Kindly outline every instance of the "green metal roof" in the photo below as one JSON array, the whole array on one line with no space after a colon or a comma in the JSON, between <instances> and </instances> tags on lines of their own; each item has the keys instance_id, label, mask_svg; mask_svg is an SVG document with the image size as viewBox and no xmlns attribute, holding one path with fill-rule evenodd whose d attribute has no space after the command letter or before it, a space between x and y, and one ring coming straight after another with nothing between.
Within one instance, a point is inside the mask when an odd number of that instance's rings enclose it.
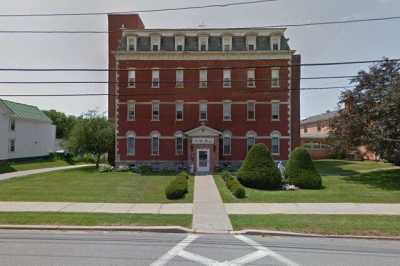
<instances>
[{"instance_id":1,"label":"green metal roof","mask_svg":"<svg viewBox=\"0 0 400 266\"><path fill-rule=\"evenodd\" d=\"M14 102L2 99L0 99L0 103L1 103L8 108L13 115L14 117L18 118L34 120L51 123L52 122L50 118L43 112L38 108L35 106L28 105Z\"/></svg>"}]
</instances>

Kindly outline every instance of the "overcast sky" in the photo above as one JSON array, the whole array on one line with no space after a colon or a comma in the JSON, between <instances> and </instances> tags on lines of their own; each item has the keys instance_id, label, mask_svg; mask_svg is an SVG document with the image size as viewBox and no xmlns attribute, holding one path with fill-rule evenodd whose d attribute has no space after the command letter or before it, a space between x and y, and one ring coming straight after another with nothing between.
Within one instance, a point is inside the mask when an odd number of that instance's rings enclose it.
<instances>
[{"instance_id":1,"label":"overcast sky","mask_svg":"<svg viewBox=\"0 0 400 266\"><path fill-rule=\"evenodd\" d=\"M246 6L145 14L140 15L147 28L184 27L196 27L204 23L207 27L246 27L310 22L324 20L393 16L400 16L400 0L279 0L275 2L257 4ZM287 29L286 35L290 40L290 46L302 55L302 63L378 59L383 57L400 58L400 20L393 21L334 25ZM41 34L25 34L21 35L0 33L0 68L37 68L107 68L107 34L73 34L69 35ZM110 12L209 4L236 1L232 0L208 1L170 0L166 1L132 0L15 0L1 2L0 14L62 12ZM107 16L79 17L0 18L0 30L107 30ZM8 99L37 106L42 109L54 109L71 114L81 114L90 109L97 109L100 113L107 110L106 96L94 97L16 97ZM107 81L107 73L85 72L60 73L56 72L35 73L24 72L0 72L0 81L82 81ZM47 93L106 93L106 85L92 84L31 85L0 85L0 94ZM301 96L301 116L304 117L335 109L340 90L328 91L302 91ZM302 69L302 76L347 75L353 75L367 65L349 65L330 67L308 67ZM348 85L347 80L302 80L302 87L334 86Z\"/></svg>"}]
</instances>

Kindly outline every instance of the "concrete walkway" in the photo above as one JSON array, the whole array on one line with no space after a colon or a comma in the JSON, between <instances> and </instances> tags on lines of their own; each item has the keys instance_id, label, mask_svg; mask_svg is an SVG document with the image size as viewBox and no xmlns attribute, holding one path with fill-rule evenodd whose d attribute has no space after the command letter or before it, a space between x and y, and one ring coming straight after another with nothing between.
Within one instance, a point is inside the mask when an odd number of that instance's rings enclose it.
<instances>
[{"instance_id":1,"label":"concrete walkway","mask_svg":"<svg viewBox=\"0 0 400 266\"><path fill-rule=\"evenodd\" d=\"M400 204L385 204L363 203L239 203L237 204L234 203L230 204L225 204L226 209L229 214L354 214L363 215L361 214L370 215L400 215Z\"/></svg>"},{"instance_id":2,"label":"concrete walkway","mask_svg":"<svg viewBox=\"0 0 400 266\"><path fill-rule=\"evenodd\" d=\"M13 178L18 177L36 174L51 172L56 171L73 169L85 167L94 166L91 164L84 164L80 165L75 165L59 167L46 168L29 170L24 171L20 171L8 173L0 174L0 181L1 181Z\"/></svg>"},{"instance_id":3,"label":"concrete walkway","mask_svg":"<svg viewBox=\"0 0 400 266\"><path fill-rule=\"evenodd\" d=\"M195 176L194 198L193 207L193 222L192 227L195 232L207 232L224 233L233 230L230 220L228 216L216 185L213 176L209 175L203 176Z\"/></svg>"},{"instance_id":4,"label":"concrete walkway","mask_svg":"<svg viewBox=\"0 0 400 266\"><path fill-rule=\"evenodd\" d=\"M192 204L163 204L155 203L157 204L145 203L141 204L119 203L82 203L78 202L74 203L70 202L0 202L0 212L51 212L64 213L68 212L79 213L110 213L133 214L191 214L193 206Z\"/></svg>"}]
</instances>

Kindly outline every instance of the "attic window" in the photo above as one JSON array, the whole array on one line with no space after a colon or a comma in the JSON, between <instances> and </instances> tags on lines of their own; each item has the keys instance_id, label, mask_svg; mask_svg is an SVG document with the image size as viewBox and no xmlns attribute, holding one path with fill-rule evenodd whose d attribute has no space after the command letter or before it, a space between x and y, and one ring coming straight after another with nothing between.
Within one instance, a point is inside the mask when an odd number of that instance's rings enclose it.
<instances>
[{"instance_id":1,"label":"attic window","mask_svg":"<svg viewBox=\"0 0 400 266\"><path fill-rule=\"evenodd\" d=\"M127 50L130 51L135 51L136 49L136 37L130 36L128 37L127 38Z\"/></svg>"}]
</instances>

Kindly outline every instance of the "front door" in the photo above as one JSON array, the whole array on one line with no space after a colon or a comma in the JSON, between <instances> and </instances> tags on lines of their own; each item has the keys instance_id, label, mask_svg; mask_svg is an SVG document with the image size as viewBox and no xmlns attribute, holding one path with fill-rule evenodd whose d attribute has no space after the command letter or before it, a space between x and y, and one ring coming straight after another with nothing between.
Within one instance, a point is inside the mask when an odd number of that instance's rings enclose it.
<instances>
[{"instance_id":1,"label":"front door","mask_svg":"<svg viewBox=\"0 0 400 266\"><path fill-rule=\"evenodd\" d=\"M208 149L198 149L197 152L197 171L200 172L209 172L210 170L210 150Z\"/></svg>"}]
</instances>

